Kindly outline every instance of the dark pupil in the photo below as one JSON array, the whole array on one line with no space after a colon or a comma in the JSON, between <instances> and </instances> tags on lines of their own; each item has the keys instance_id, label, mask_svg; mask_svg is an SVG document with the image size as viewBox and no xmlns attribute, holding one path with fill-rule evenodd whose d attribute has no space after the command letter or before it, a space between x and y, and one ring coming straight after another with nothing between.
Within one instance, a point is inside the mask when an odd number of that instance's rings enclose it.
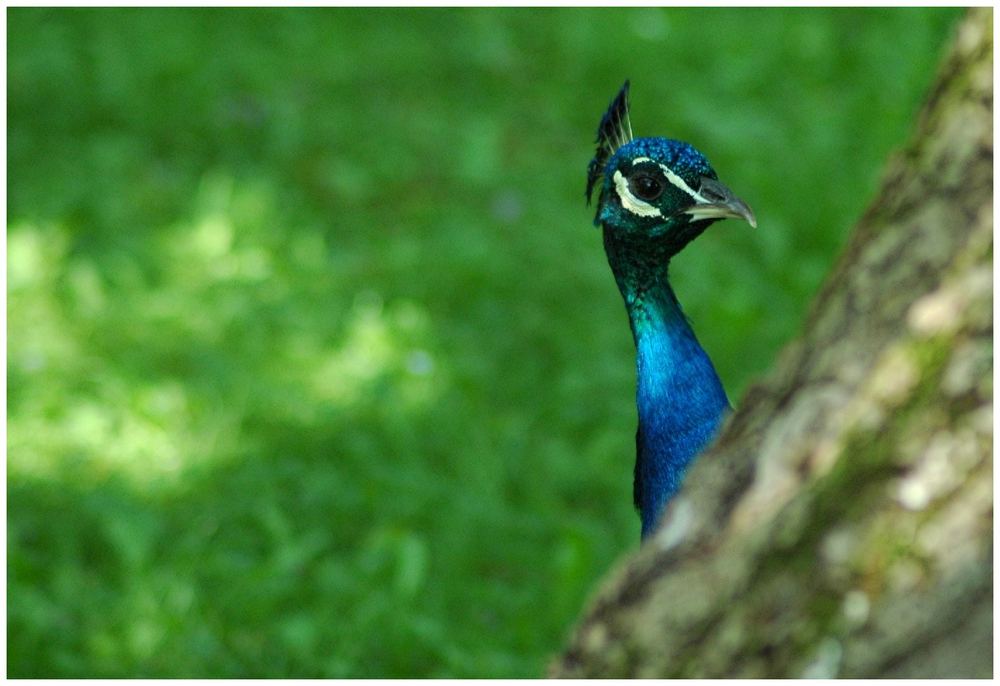
<instances>
[{"instance_id":1,"label":"dark pupil","mask_svg":"<svg viewBox=\"0 0 1000 686\"><path fill-rule=\"evenodd\" d=\"M633 178L632 189L636 196L644 200L653 200L657 198L661 192L663 187L661 182L654 177L644 174Z\"/></svg>"}]
</instances>

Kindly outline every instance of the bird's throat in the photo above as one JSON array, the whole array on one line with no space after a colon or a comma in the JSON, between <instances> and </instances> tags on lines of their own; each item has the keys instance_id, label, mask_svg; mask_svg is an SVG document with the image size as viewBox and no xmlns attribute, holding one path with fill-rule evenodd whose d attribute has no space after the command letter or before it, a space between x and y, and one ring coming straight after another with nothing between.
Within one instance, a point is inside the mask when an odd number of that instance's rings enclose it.
<instances>
[{"instance_id":1,"label":"bird's throat","mask_svg":"<svg viewBox=\"0 0 1000 686\"><path fill-rule=\"evenodd\" d=\"M714 367L698 341L681 309L667 278L669 256L649 245L632 245L618 241L605 230L605 245L611 267L625 302L636 347L638 428L635 476L635 503L641 513L643 537L651 532L664 505L678 491L689 463L713 438L730 405Z\"/></svg>"}]
</instances>

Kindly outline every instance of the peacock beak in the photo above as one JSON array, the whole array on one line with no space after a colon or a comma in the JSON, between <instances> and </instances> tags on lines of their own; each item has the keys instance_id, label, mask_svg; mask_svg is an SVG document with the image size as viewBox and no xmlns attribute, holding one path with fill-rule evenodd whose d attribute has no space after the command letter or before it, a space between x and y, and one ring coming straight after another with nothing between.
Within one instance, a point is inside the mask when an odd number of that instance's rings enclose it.
<instances>
[{"instance_id":1,"label":"peacock beak","mask_svg":"<svg viewBox=\"0 0 1000 686\"><path fill-rule=\"evenodd\" d=\"M744 219L751 227L756 228L757 224L753 211L744 201L734 195L725 185L714 179L703 178L699 194L701 201L683 210L683 212L696 219L712 218L716 219L731 218Z\"/></svg>"}]
</instances>

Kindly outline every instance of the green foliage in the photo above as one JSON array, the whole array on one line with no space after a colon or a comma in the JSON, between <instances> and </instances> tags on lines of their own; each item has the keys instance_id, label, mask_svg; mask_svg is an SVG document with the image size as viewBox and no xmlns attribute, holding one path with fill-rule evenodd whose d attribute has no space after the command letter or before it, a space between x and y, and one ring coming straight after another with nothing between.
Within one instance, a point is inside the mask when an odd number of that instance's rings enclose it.
<instances>
[{"instance_id":1,"label":"green foliage","mask_svg":"<svg viewBox=\"0 0 1000 686\"><path fill-rule=\"evenodd\" d=\"M806 305L875 187L882 158L905 138L956 10L514 9L84 10L19 9L8 11L8 663L11 676L199 677L288 676L534 676L560 645L594 581L639 538L630 492L634 450L633 353L624 312L582 196L594 127L624 77L633 80L633 122L637 135L668 135L693 142L759 217L758 231L730 221L713 228L677 261L675 287L734 399L796 330Z\"/></svg>"}]
</instances>

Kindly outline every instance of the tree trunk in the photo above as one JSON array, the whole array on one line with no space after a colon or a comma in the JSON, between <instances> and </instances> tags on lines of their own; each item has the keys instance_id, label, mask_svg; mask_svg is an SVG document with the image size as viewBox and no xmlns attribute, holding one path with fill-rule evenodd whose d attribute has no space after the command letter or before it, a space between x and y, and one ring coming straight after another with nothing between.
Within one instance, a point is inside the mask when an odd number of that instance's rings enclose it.
<instances>
[{"instance_id":1,"label":"tree trunk","mask_svg":"<svg viewBox=\"0 0 1000 686\"><path fill-rule=\"evenodd\" d=\"M550 673L560 677L990 677L992 670L992 9L974 9L964 19L923 110L912 142L890 162L881 190L814 303L801 336L784 351L770 375L750 389L714 447L694 464L683 490L667 510L657 533L606 580Z\"/></svg>"}]
</instances>

